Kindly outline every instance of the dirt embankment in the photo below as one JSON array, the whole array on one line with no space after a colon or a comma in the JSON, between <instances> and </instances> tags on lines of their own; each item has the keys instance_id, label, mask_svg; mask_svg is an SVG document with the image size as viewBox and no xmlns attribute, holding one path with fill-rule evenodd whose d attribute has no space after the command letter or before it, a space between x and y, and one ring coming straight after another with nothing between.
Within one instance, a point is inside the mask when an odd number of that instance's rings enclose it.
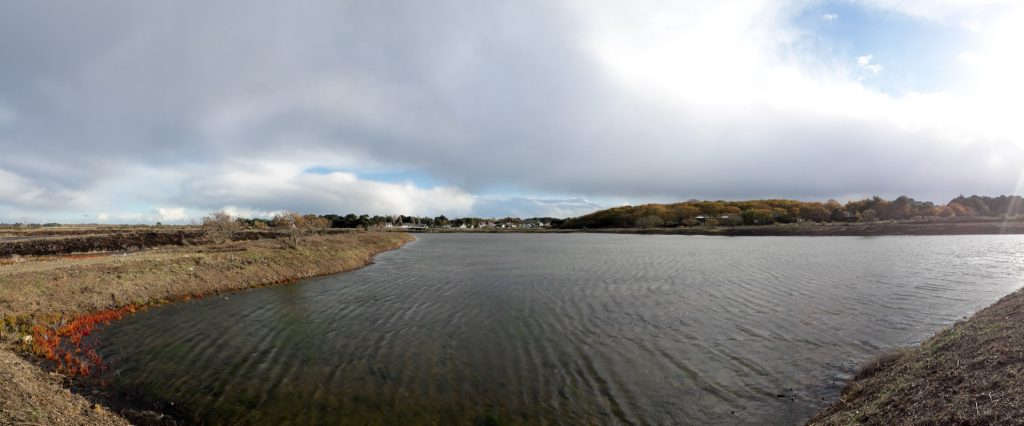
<instances>
[{"instance_id":1,"label":"dirt embankment","mask_svg":"<svg viewBox=\"0 0 1024 426\"><path fill-rule=\"evenodd\" d=\"M67 390L68 380L43 370L13 353L29 326L38 322L63 323L79 315L130 305L158 304L198 296L228 292L356 269L372 262L373 255L399 247L413 238L405 233L347 233L335 235L309 237L295 249L279 240L237 241L219 245L165 247L127 255L80 257L54 256L18 259L0 264L0 353L0 424L74 424L93 425L126 424L123 418Z\"/></svg>"},{"instance_id":2,"label":"dirt embankment","mask_svg":"<svg viewBox=\"0 0 1024 426\"><path fill-rule=\"evenodd\" d=\"M899 350L879 357L866 364L844 391L839 401L819 413L809 424L820 425L872 424L881 425L987 425L1024 424L1024 291L1019 291L1006 297L967 320L938 333L918 347Z\"/></svg>"}]
</instances>

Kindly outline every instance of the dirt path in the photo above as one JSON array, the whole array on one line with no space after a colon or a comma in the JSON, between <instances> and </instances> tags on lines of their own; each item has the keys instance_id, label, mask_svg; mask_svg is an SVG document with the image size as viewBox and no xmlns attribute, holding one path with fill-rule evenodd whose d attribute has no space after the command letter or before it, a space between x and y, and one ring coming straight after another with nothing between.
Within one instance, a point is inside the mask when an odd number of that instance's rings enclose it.
<instances>
[{"instance_id":1,"label":"dirt path","mask_svg":"<svg viewBox=\"0 0 1024 426\"><path fill-rule=\"evenodd\" d=\"M31 324L41 321L56 323L84 314L131 304L141 305L165 303L183 299L293 281L297 279L352 270L370 264L375 254L400 247L414 237L403 233L352 233L308 238L296 250L278 240L239 241L221 245L164 248L127 255L23 258L0 263L0 358L0 424L51 425L127 425L126 419L68 390L66 377L44 370L14 353Z\"/></svg>"}]
</instances>

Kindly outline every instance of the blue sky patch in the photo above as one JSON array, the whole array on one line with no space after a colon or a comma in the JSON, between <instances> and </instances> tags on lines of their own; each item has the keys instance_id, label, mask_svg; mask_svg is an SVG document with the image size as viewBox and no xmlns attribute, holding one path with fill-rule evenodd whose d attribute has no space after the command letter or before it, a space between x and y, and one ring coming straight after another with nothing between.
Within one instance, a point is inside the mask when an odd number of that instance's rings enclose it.
<instances>
[{"instance_id":1,"label":"blue sky patch","mask_svg":"<svg viewBox=\"0 0 1024 426\"><path fill-rule=\"evenodd\" d=\"M848 64L853 73L861 79L862 84L899 97L909 92L962 91L967 69L957 58L962 52L976 49L980 43L979 37L971 31L957 26L935 22L891 11L880 10L847 1L828 1L807 9L796 18L796 25L812 34L809 39L803 41L814 54L826 61L835 60L842 64ZM871 55L869 59L858 62L858 58Z\"/></svg>"}]
</instances>

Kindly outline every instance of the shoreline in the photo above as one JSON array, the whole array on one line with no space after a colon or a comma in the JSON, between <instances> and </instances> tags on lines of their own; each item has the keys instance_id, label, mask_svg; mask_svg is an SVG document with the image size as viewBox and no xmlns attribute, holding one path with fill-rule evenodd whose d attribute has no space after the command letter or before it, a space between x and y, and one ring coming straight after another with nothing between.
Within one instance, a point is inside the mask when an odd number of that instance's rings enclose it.
<instances>
[{"instance_id":1,"label":"shoreline","mask_svg":"<svg viewBox=\"0 0 1024 426\"><path fill-rule=\"evenodd\" d=\"M991 221L924 221L820 224L812 223L764 225L763 226L709 227L644 228L588 228L574 229L552 228L484 228L467 229L449 228L417 230L412 228L409 232L417 233L600 233L654 235L749 236L900 236L1024 234L1024 221Z\"/></svg>"},{"instance_id":2,"label":"shoreline","mask_svg":"<svg viewBox=\"0 0 1024 426\"><path fill-rule=\"evenodd\" d=\"M939 331L918 346L899 348L880 354L863 364L854 377L844 388L838 400L821 409L807 424L812 425L883 424L1024 424L1024 308L1024 289L1019 289L967 318Z\"/></svg>"},{"instance_id":3,"label":"shoreline","mask_svg":"<svg viewBox=\"0 0 1024 426\"><path fill-rule=\"evenodd\" d=\"M0 265L0 383L0 391L5 397L0 403L0 423L111 425L129 424L126 414L137 421L162 421L162 413L139 411L102 393L61 374L42 367L43 359L27 359L15 352L28 346L19 341L35 323L60 324L94 313L134 306L151 306L291 282L301 279L350 271L372 264L374 255L401 247L415 238L407 233L354 232L331 235L307 237L297 249L290 249L280 240L237 241L218 245L163 247L125 255L111 254L79 257L43 256Z\"/></svg>"},{"instance_id":4,"label":"shoreline","mask_svg":"<svg viewBox=\"0 0 1024 426\"><path fill-rule=\"evenodd\" d=\"M313 237L297 250L285 249L279 240L236 241L219 245L157 248L125 255L105 253L31 258L0 265L0 369L0 394L12 396L0 402L0 424L15 423L117 425L139 422L150 424L174 424L173 409L88 386L41 367L40 362L15 353L18 343L11 329L35 320L62 321L84 314L136 304L150 306L290 282L300 279L349 271L371 264L374 255L398 248L415 239L410 234L393 232L357 232ZM1004 297L970 317L940 331L916 347L901 348L879 355L865 364L845 386L838 400L823 406L807 425L910 423L1000 423L1024 417L1024 351L1017 348L1024 347L1024 288ZM141 289L147 300L132 299L133 290L127 289L121 299L96 286L107 280L108 286L129 287L162 276L171 289L150 282ZM58 294L39 293L27 299L13 300L11 293L27 293L11 286L15 281L32 284L24 287L47 286ZM77 295L68 299L57 296L70 291ZM196 292L189 282L208 290Z\"/></svg>"}]
</instances>

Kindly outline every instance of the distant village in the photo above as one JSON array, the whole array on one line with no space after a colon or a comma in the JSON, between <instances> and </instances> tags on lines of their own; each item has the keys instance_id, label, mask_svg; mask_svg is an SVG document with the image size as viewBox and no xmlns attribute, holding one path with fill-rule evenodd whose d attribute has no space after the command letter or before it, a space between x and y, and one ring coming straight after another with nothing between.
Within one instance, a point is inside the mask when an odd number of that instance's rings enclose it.
<instances>
[{"instance_id":1,"label":"distant village","mask_svg":"<svg viewBox=\"0 0 1024 426\"><path fill-rule=\"evenodd\" d=\"M396 228L412 230L418 230L434 228L477 229L520 228L530 229L531 228L547 228L552 226L552 221L548 220L508 218L509 219L494 219L466 220L458 219L450 221L446 223L440 223L436 221L428 223L418 222L385 222L383 228Z\"/></svg>"}]
</instances>

